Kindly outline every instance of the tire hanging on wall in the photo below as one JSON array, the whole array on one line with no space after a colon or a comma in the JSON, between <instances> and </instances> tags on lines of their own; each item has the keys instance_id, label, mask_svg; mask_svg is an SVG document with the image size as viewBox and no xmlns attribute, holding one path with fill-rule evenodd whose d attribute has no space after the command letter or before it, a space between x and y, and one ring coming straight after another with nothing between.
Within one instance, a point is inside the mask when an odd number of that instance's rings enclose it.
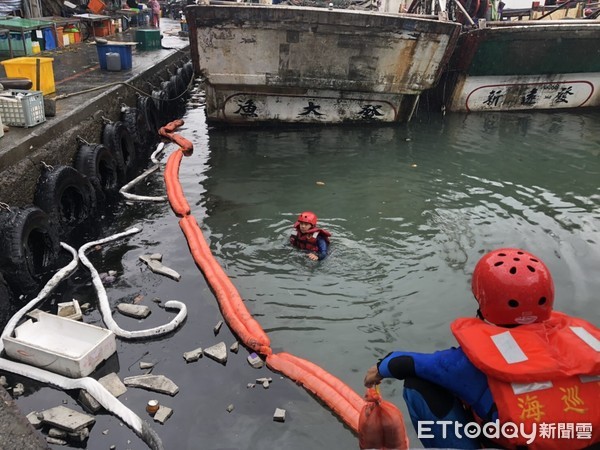
<instances>
[{"instance_id":1,"label":"tire hanging on wall","mask_svg":"<svg viewBox=\"0 0 600 450\"><path fill-rule=\"evenodd\" d=\"M89 179L74 168L69 166L59 166L43 171L38 180L34 197L34 204L46 212L50 219L51 223L56 224L60 236L64 236L74 228L92 218L96 211L96 198L94 189Z\"/></svg>"},{"instance_id":2,"label":"tire hanging on wall","mask_svg":"<svg viewBox=\"0 0 600 450\"><path fill-rule=\"evenodd\" d=\"M100 144L81 144L75 159L74 167L80 172L88 178L94 187L98 203L104 205L106 198L115 198L118 194L119 188L125 183L125 174L122 167L119 167L116 160L115 151Z\"/></svg>"},{"instance_id":3,"label":"tire hanging on wall","mask_svg":"<svg viewBox=\"0 0 600 450\"><path fill-rule=\"evenodd\" d=\"M159 121L161 127L168 123L168 108L167 95L162 89L152 90L152 98L155 105L158 113Z\"/></svg>"},{"instance_id":4,"label":"tire hanging on wall","mask_svg":"<svg viewBox=\"0 0 600 450\"><path fill-rule=\"evenodd\" d=\"M193 78L194 77L193 64L190 60L183 65L183 71L185 75L186 85L189 85Z\"/></svg>"},{"instance_id":5,"label":"tire hanging on wall","mask_svg":"<svg viewBox=\"0 0 600 450\"><path fill-rule=\"evenodd\" d=\"M0 328L4 328L8 321L16 311L16 306L13 301L12 294L9 287L1 272L0 274Z\"/></svg>"},{"instance_id":6,"label":"tire hanging on wall","mask_svg":"<svg viewBox=\"0 0 600 450\"><path fill-rule=\"evenodd\" d=\"M42 283L52 276L59 250L59 242L57 230L52 224L46 212L34 205L22 208L15 208L11 211L1 211L0 216L0 261L5 279L12 291L16 295L37 293Z\"/></svg>"},{"instance_id":7,"label":"tire hanging on wall","mask_svg":"<svg viewBox=\"0 0 600 450\"><path fill-rule=\"evenodd\" d=\"M177 118L179 109L177 103L180 99L177 99L177 93L175 83L170 81L165 82L161 83L161 87L164 92L166 96L167 109L167 122L171 122Z\"/></svg>"},{"instance_id":8,"label":"tire hanging on wall","mask_svg":"<svg viewBox=\"0 0 600 450\"><path fill-rule=\"evenodd\" d=\"M116 160L119 171L125 173L125 180L131 180L135 173L137 165L137 160L136 149L132 137L130 136L124 123L120 121L105 124L102 137L102 142L104 146L111 149L115 152Z\"/></svg>"},{"instance_id":9,"label":"tire hanging on wall","mask_svg":"<svg viewBox=\"0 0 600 450\"><path fill-rule=\"evenodd\" d=\"M132 137L136 152L137 159L136 164L136 168L145 164L145 162L149 153L149 149L146 142L146 136L147 132L145 120L143 116L140 112L137 107L126 107L122 113L122 120L130 136Z\"/></svg>"},{"instance_id":10,"label":"tire hanging on wall","mask_svg":"<svg viewBox=\"0 0 600 450\"><path fill-rule=\"evenodd\" d=\"M186 110L185 107L186 86L181 76L174 75L170 77L170 82L175 85L175 90L177 94L178 99L175 103L175 107L176 111L175 114L175 118L179 118L183 116Z\"/></svg>"},{"instance_id":11,"label":"tire hanging on wall","mask_svg":"<svg viewBox=\"0 0 600 450\"><path fill-rule=\"evenodd\" d=\"M160 119L158 110L152 98L145 96L139 96L137 102L137 107L144 119L148 133L147 134L147 141L150 151L154 145L159 139L158 129L162 126Z\"/></svg>"}]
</instances>

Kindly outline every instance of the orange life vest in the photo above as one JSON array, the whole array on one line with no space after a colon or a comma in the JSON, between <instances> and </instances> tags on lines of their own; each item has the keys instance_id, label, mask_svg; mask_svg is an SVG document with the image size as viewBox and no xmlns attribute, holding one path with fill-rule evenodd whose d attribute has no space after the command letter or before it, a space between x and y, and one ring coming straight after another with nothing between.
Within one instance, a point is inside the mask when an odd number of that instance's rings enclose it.
<instances>
[{"instance_id":1,"label":"orange life vest","mask_svg":"<svg viewBox=\"0 0 600 450\"><path fill-rule=\"evenodd\" d=\"M290 236L290 242L292 245L301 249L310 251L314 252L318 252L319 250L317 243L317 239L320 234L326 241L329 245L329 238L332 234L327 231L319 228L313 228L309 230L305 233L301 233L297 227L297 231L295 235Z\"/></svg>"},{"instance_id":2,"label":"orange life vest","mask_svg":"<svg viewBox=\"0 0 600 450\"><path fill-rule=\"evenodd\" d=\"M544 322L509 328L499 327L474 318L458 319L451 324L451 329L469 360L487 376L490 389L497 408L500 425L510 422L523 426L528 434L536 428L535 439L528 444L525 437L517 433L509 433L512 437L501 436L491 439L507 449L523 448L545 450L579 450L600 442L600 330L589 322L554 311L550 318Z\"/></svg>"}]
</instances>

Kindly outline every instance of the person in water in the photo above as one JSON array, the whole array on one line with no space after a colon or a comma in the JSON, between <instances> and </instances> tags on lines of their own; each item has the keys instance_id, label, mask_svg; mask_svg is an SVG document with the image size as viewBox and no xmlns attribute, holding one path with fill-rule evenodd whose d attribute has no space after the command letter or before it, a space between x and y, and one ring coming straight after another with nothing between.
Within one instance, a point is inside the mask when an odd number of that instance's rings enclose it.
<instances>
[{"instance_id":1,"label":"person in water","mask_svg":"<svg viewBox=\"0 0 600 450\"><path fill-rule=\"evenodd\" d=\"M327 231L317 227L317 217L313 212L305 211L300 214L294 225L296 233L290 236L290 243L294 246L308 252L308 256L312 261L322 260L326 257L329 245L329 237L332 235Z\"/></svg>"},{"instance_id":2,"label":"person in water","mask_svg":"<svg viewBox=\"0 0 600 450\"><path fill-rule=\"evenodd\" d=\"M479 306L477 317L456 319L450 329L461 346L429 354L403 351L391 352L369 369L364 378L364 386L371 387L378 384L385 378L404 379L403 395L418 436L425 447L468 449L480 447L540 450L600 449L600 329L589 322L553 310L554 286L550 271L539 258L522 249L505 248L492 251L482 257L476 265L472 280L472 291ZM519 428L503 428L512 424Z\"/></svg>"}]
</instances>

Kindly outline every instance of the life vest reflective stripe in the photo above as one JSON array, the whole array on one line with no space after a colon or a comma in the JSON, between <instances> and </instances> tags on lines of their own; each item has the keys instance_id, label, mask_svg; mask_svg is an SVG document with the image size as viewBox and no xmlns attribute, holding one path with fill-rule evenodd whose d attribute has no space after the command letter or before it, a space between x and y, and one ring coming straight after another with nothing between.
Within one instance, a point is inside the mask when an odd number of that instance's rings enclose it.
<instances>
[{"instance_id":1,"label":"life vest reflective stripe","mask_svg":"<svg viewBox=\"0 0 600 450\"><path fill-rule=\"evenodd\" d=\"M492 440L509 450L521 446L537 450L579 450L600 442L600 357L596 343L600 336L600 330L588 322L559 313L553 312L549 320L543 323L520 326L509 330L492 325L478 319L459 319L451 325L451 329L469 360L487 376L489 385L498 413L500 424L509 423L522 424L528 433L537 426L537 436L532 443L527 443L527 437L517 433L509 438L501 436ZM574 435L578 428L586 431ZM561 432L557 428L562 426L568 427ZM542 429L546 430L546 436L541 434Z\"/></svg>"},{"instance_id":2,"label":"life vest reflective stripe","mask_svg":"<svg viewBox=\"0 0 600 450\"><path fill-rule=\"evenodd\" d=\"M317 228L313 228L306 233L301 233L297 228L297 234L290 236L290 243L296 247L301 249L310 251L314 252L318 252L319 248L317 244L318 237L322 236L329 245L329 238L331 234L325 230Z\"/></svg>"},{"instance_id":3,"label":"life vest reflective stripe","mask_svg":"<svg viewBox=\"0 0 600 450\"><path fill-rule=\"evenodd\" d=\"M509 331L508 331L491 336L491 338L496 347L509 365L519 362L526 361L527 357Z\"/></svg>"}]
</instances>

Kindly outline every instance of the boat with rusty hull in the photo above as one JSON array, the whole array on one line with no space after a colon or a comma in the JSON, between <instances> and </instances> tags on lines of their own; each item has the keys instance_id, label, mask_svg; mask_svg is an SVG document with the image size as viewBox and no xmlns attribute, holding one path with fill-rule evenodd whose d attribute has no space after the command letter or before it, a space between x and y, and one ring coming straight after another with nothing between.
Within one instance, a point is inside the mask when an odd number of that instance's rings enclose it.
<instances>
[{"instance_id":1,"label":"boat with rusty hull","mask_svg":"<svg viewBox=\"0 0 600 450\"><path fill-rule=\"evenodd\" d=\"M491 22L483 23L481 27L463 32L449 65L433 94L436 104L447 111L456 112L518 111L527 110L557 110L579 108L598 108L600 102L600 21L585 19L563 20L524 20Z\"/></svg>"},{"instance_id":2,"label":"boat with rusty hull","mask_svg":"<svg viewBox=\"0 0 600 450\"><path fill-rule=\"evenodd\" d=\"M358 10L280 5L239 4L216 4L188 6L186 12L192 57L196 72L204 75L206 83L206 112L208 122L242 125L284 123L305 124L404 122L410 121L421 93L436 84L458 40L460 24L440 20L435 16L427 16Z\"/></svg>"}]
</instances>

